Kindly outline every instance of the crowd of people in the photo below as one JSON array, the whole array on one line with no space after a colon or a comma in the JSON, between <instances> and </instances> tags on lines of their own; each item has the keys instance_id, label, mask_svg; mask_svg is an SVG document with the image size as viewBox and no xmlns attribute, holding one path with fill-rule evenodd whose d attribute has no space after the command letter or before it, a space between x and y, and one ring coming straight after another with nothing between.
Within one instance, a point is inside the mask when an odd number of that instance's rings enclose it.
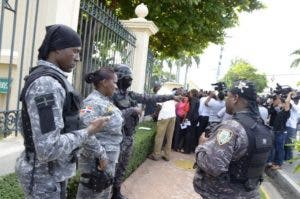
<instances>
[{"instance_id":1,"label":"crowd of people","mask_svg":"<svg viewBox=\"0 0 300 199\"><path fill-rule=\"evenodd\" d=\"M77 162L80 176L77 198L91 198L122 199L126 198L120 192L125 172L132 150L134 132L142 112L137 103L146 104L147 112L158 123L153 152L148 157L153 160L163 159L169 162L172 149L187 154L195 152L197 169L194 180L194 189L204 198L259 198L258 186L261 181L263 170L267 161L272 169L279 169L284 160L292 159L292 150L290 146L285 148L285 143L291 143L296 134L297 117L300 112L292 98L296 93L290 91L284 99L280 94L273 97L267 110L261 105L265 104L257 97L255 85L248 81L239 81L228 91L225 102L225 92L221 90L206 92L193 89L187 92L182 88L176 88L171 91L155 88L155 95L141 94L128 90L132 82L132 73L128 66L121 64L110 67L103 67L85 75L85 82L94 86L94 90L81 102L81 98L68 81L66 74L71 72L79 60L81 41L77 33L69 27L62 25L54 25L46 27L46 35L39 50L37 66L33 67L26 79L20 98L22 105L22 134L24 138L25 150L17 160L16 172L25 194L25 198L67 198L67 181L75 175ZM267 123L273 127L272 131L267 127Z\"/></svg>"},{"instance_id":2,"label":"crowd of people","mask_svg":"<svg viewBox=\"0 0 300 199\"><path fill-rule=\"evenodd\" d=\"M174 124L169 124L173 128L172 132L167 132L168 136L167 135L166 140L172 140L171 145L173 150L187 154L193 153L195 149L198 144L198 140L203 132L209 132L209 127L221 123L224 119L229 118L228 114L225 111L225 92L207 91L192 89L188 91L185 90L181 87L173 89L173 94L177 95L182 96L182 100L178 102L174 102L168 106L164 102L163 104L159 104L154 108L151 103L152 111L148 111L148 115L152 113L153 120L158 120L158 126L160 127L160 123L162 119L171 118L175 120ZM162 140L160 145L162 145L164 140L164 136L160 139ZM157 160L159 158L157 156L151 159ZM159 87L158 85L153 89L157 90ZM163 113L159 112L163 109ZM160 93L159 89L157 93ZM148 103L145 109L147 109ZM169 112L169 116L165 116L168 114ZM162 157L166 159L163 155ZM149 157L153 157L152 155Z\"/></svg>"},{"instance_id":3,"label":"crowd of people","mask_svg":"<svg viewBox=\"0 0 300 199\"><path fill-rule=\"evenodd\" d=\"M228 91L207 91L192 89L188 92L181 87L173 90L174 94L183 96L182 100L175 103L175 117L174 131L172 141L172 149L175 151L187 154L194 152L202 133L210 134L211 128L233 117L226 111L225 102L225 93ZM273 149L268 160L268 166L273 169L277 169L280 168L284 161L290 161L293 157L292 146L288 146L296 139L297 126L300 112L300 106L298 106L299 98L294 98L297 92L291 91L285 96L278 94L271 95L267 98L258 96L256 100L260 117L266 125L270 126L275 137ZM156 117L161 109L161 105L157 105L156 108L152 108L153 115L152 116L155 121ZM154 90L161 88L157 85ZM170 106L167 111L172 112ZM159 157L151 158L157 160Z\"/></svg>"}]
</instances>

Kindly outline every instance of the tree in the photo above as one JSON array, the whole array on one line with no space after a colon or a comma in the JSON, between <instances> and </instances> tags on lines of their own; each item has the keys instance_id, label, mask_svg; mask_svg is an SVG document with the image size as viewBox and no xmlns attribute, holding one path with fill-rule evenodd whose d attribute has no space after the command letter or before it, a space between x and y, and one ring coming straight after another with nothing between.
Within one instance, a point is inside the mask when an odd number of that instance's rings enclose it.
<instances>
[{"instance_id":1,"label":"tree","mask_svg":"<svg viewBox=\"0 0 300 199\"><path fill-rule=\"evenodd\" d=\"M206 47L211 43L222 44L225 36L225 29L233 27L238 24L238 13L243 12L250 12L264 7L260 0L245 0L241 1L223 0L167 0L129 0L125 1L121 0L101 0L110 10L114 10L120 19L127 19L135 17L134 11L135 7L141 3L145 3L149 9L149 14L146 18L155 22L159 29L158 33L150 38L150 47L155 56L161 58L161 59L170 57L176 59L201 54Z\"/></svg>"},{"instance_id":2,"label":"tree","mask_svg":"<svg viewBox=\"0 0 300 199\"><path fill-rule=\"evenodd\" d=\"M299 66L300 62L300 49L297 49L299 50L296 50L292 53L290 54L298 57L292 62L292 63L290 67L293 68L291 67L295 67Z\"/></svg>"},{"instance_id":3,"label":"tree","mask_svg":"<svg viewBox=\"0 0 300 199\"><path fill-rule=\"evenodd\" d=\"M175 79L175 75L174 75L169 72L164 72L162 68L163 62L159 60L155 60L153 64L151 84L152 87L155 83L163 83L170 80L171 79Z\"/></svg>"},{"instance_id":4,"label":"tree","mask_svg":"<svg viewBox=\"0 0 300 199\"><path fill-rule=\"evenodd\" d=\"M173 60L171 59L167 59L166 61L168 65L169 69L169 76L168 80L171 81L172 70L173 66Z\"/></svg>"},{"instance_id":5,"label":"tree","mask_svg":"<svg viewBox=\"0 0 300 199\"><path fill-rule=\"evenodd\" d=\"M244 60L240 59L237 59L233 61L229 70L224 76L222 81L224 81L229 88L232 86L235 81L243 79L246 79L254 82L256 86L257 90L257 92L262 92L264 88L268 87L267 86L267 82L266 75L257 73L257 69L252 66L251 64Z\"/></svg>"}]
</instances>

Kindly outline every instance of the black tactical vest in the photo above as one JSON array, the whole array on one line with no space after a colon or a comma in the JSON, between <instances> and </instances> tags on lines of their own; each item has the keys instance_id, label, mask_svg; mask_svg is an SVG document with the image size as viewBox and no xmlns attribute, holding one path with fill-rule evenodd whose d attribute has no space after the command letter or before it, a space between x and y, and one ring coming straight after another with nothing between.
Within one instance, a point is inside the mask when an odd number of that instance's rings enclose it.
<instances>
[{"instance_id":1,"label":"black tactical vest","mask_svg":"<svg viewBox=\"0 0 300 199\"><path fill-rule=\"evenodd\" d=\"M121 110L137 106L137 103L135 99L133 99L132 94L132 92L124 91L126 92L121 91L117 91L113 96L113 103ZM122 130L123 135L131 137L134 134L136 125L138 124L139 118L138 114L137 113L133 113L133 114L124 116L124 124Z\"/></svg>"},{"instance_id":2,"label":"black tactical vest","mask_svg":"<svg viewBox=\"0 0 300 199\"><path fill-rule=\"evenodd\" d=\"M118 91L113 95L113 103L121 110L123 110L127 108L134 107L138 104L137 103L136 100L133 99L131 95L131 92L125 91L126 92Z\"/></svg>"},{"instance_id":3,"label":"black tactical vest","mask_svg":"<svg viewBox=\"0 0 300 199\"><path fill-rule=\"evenodd\" d=\"M256 120L248 115L247 113L238 113L232 118L239 122L244 128L247 134L249 144L246 155L236 161L232 161L229 166L229 174L230 182L235 183L240 183L244 184L246 191L250 191L256 188L258 184L262 182L262 177L269 154L273 146L273 135L270 128L268 126L264 125L261 119Z\"/></svg>"},{"instance_id":4,"label":"black tactical vest","mask_svg":"<svg viewBox=\"0 0 300 199\"><path fill-rule=\"evenodd\" d=\"M66 97L64 102L63 111L64 128L61 130L61 134L67 133L81 128L81 123L79 115L81 100L80 96L76 93L71 85L65 77L60 73L50 67L41 65L34 68L25 79L25 84L23 88L21 93L20 100L22 103L22 108L21 112L23 132L24 138L25 151L26 153L30 152L35 153L34 143L32 137L32 132L30 120L27 110L27 106L25 100L25 95L29 86L30 86L33 81L42 76L50 76L57 80L62 86L66 92Z\"/></svg>"}]
</instances>

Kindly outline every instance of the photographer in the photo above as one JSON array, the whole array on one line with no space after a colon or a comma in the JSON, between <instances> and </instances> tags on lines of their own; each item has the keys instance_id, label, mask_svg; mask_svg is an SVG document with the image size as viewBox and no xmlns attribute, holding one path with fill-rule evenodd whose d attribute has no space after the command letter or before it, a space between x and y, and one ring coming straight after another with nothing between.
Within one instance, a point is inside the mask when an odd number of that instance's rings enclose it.
<instances>
[{"instance_id":1,"label":"photographer","mask_svg":"<svg viewBox=\"0 0 300 199\"><path fill-rule=\"evenodd\" d=\"M268 111L269 115L269 126L273 127L274 123L274 121L279 111L279 106L278 106L280 101L280 97L279 95L276 95L272 96L271 100L271 104Z\"/></svg>"},{"instance_id":2,"label":"photographer","mask_svg":"<svg viewBox=\"0 0 300 199\"><path fill-rule=\"evenodd\" d=\"M284 159L284 147L287 134L286 129L287 131L286 123L288 119L290 116L290 110L291 106L290 102L291 100L291 96L295 93L290 91L287 95L286 99L284 99L284 95L281 96L277 95L273 97L273 101L270 109L271 115L270 122L270 126L273 126L273 131L275 136L275 140L273 152L271 152L271 153L268 160L268 165L271 166L271 169L280 169Z\"/></svg>"},{"instance_id":3,"label":"photographer","mask_svg":"<svg viewBox=\"0 0 300 199\"><path fill-rule=\"evenodd\" d=\"M221 122L222 118L221 119L218 115L218 112L223 108L225 107L225 100L224 102L225 94L221 91L219 91L217 95L212 91L207 98L205 102L205 107L206 105L209 109L209 124L217 124Z\"/></svg>"}]
</instances>

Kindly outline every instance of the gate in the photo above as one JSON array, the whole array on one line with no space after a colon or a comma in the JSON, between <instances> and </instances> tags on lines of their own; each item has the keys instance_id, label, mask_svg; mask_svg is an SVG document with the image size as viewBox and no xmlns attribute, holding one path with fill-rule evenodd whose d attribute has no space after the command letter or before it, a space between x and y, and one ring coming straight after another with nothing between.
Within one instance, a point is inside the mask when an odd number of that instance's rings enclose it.
<instances>
[{"instance_id":1,"label":"gate","mask_svg":"<svg viewBox=\"0 0 300 199\"><path fill-rule=\"evenodd\" d=\"M115 15L102 4L100 0L81 0L78 27L78 31L81 36L83 47L82 45L81 67L77 67L74 75L75 85L76 89L81 91L82 96L86 96L92 91L92 86L85 83L84 80L84 75L95 70L100 67L109 66L120 63L126 64L132 67L134 54L135 43L136 39L120 22Z\"/></svg>"},{"instance_id":2,"label":"gate","mask_svg":"<svg viewBox=\"0 0 300 199\"><path fill-rule=\"evenodd\" d=\"M34 66L36 62L36 50L35 41L40 4L44 1L36 0L0 0L0 97L0 136L13 132L17 133L21 105L19 101L20 93L24 82L23 77L28 74L28 67L23 66ZM80 12L78 22L78 33L80 34L82 41L81 64L76 69L73 74L73 82L75 87L85 97L91 90L91 85L84 84L84 74L91 72L100 67L107 66L111 66L118 63L123 63L132 67L135 44L136 39L120 22L115 15L101 4L101 0L81 0L80 5Z\"/></svg>"},{"instance_id":3,"label":"gate","mask_svg":"<svg viewBox=\"0 0 300 199\"><path fill-rule=\"evenodd\" d=\"M34 61L33 53L35 46L35 39L37 19L39 7L39 0L0 0L0 56L0 137L3 133L4 136L13 131L17 134L20 109L19 99L23 81L24 75L28 73L28 71L23 69L25 64L32 66Z\"/></svg>"},{"instance_id":4,"label":"gate","mask_svg":"<svg viewBox=\"0 0 300 199\"><path fill-rule=\"evenodd\" d=\"M145 82L144 89L145 93L151 93L151 89L154 85L154 80L153 82L152 76L154 61L154 56L152 52L151 52L149 48L148 50L147 61L145 75Z\"/></svg>"}]
</instances>

